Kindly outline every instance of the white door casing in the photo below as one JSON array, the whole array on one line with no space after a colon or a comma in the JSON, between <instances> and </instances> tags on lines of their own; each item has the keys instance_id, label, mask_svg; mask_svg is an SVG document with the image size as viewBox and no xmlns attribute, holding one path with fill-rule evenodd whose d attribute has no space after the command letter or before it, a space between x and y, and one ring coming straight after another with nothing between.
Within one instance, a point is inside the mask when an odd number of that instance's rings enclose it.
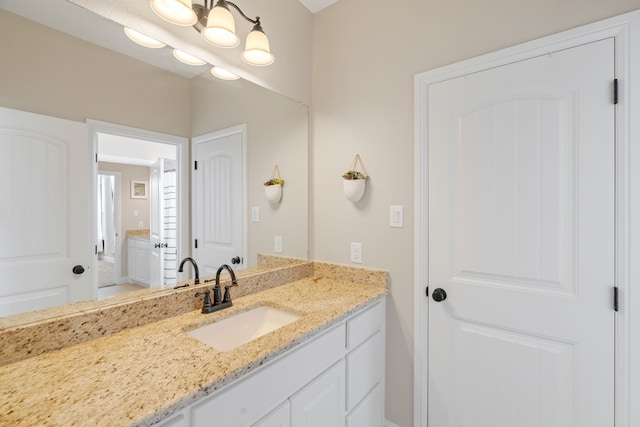
<instances>
[{"instance_id":1,"label":"white door casing","mask_svg":"<svg viewBox=\"0 0 640 427\"><path fill-rule=\"evenodd\" d=\"M617 285L620 295L619 312L611 315L615 320L615 341L603 352L610 354L615 347L615 414L616 426L631 426L640 414L632 408L629 368L632 363L631 352L639 348L630 341L630 307L634 301L627 291L630 277L635 270L629 261L631 242L638 242L638 233L631 233L630 224L634 221L630 211L639 204L637 198L629 194L631 176L638 175L629 167L633 161L629 158L630 135L639 128L628 119L631 109L629 101L632 91L630 69L640 65L638 58L630 56L629 47L640 42L640 37L637 31L640 13L634 12L505 50L424 73L416 76L416 178L415 195L416 201L415 280L415 396L414 411L415 425L427 426L428 414L427 403L430 397L427 391L429 374L427 370L428 356L434 349L427 345L428 329L433 326L432 312L436 310L424 293L430 271L425 260L436 251L428 243L432 238L425 224L436 222L428 216L429 208L427 185L438 185L427 180L427 164L432 153L426 149L432 135L429 120L432 106L429 102L429 95L438 83L475 73L608 38L615 40L615 73L620 83L618 97L620 101L615 108L615 193L609 197L615 197L615 242L614 279L607 289L601 290L600 295L612 310L612 285ZM503 344L505 336L514 337L506 332L499 338L496 326L487 321L489 327L465 324L466 330ZM554 293L553 288L538 290L528 284L528 289L522 291L535 299L544 292ZM454 290L442 304L448 303L447 309L442 305L437 310L456 310L453 299L458 291ZM582 260L594 255L593 247L580 254ZM561 292L557 295L568 301L578 299L566 293ZM504 288L506 283L492 283L492 292ZM488 249L474 267L488 260ZM477 237L488 231L476 227ZM584 393L581 386L575 393L577 398ZM506 181L500 189L505 192L510 185ZM584 199L577 198L574 205L578 208ZM479 359L487 356L481 352L476 354ZM515 253L502 253L513 259ZM614 399L611 391L605 400ZM551 337L533 335L534 339ZM502 215L501 220L508 220L508 215ZM613 425L610 418L604 425ZM587 403L599 406L599 401ZM454 311L456 315L463 316L462 312ZM578 173L583 165L576 165ZM488 316L499 317L489 311ZM580 228L573 237L579 237ZM582 289L578 297L585 296ZM568 238L565 233L559 240ZM462 241L459 235L455 243ZM467 256L474 250L466 250ZM520 341L526 346L526 338ZM591 179L583 173L582 178ZM510 224L500 223L505 228ZM585 243L579 240L570 243ZM566 191L561 188L552 191ZM460 260L454 266L460 267ZM471 425L485 425L480 422Z\"/></svg>"},{"instance_id":2,"label":"white door casing","mask_svg":"<svg viewBox=\"0 0 640 427\"><path fill-rule=\"evenodd\" d=\"M107 171L98 170L98 174L101 175L114 176L114 220L115 236L113 268L113 283L122 283L121 274L121 242L122 242L120 229L121 231L121 186L122 181L121 172Z\"/></svg>"},{"instance_id":3,"label":"white door casing","mask_svg":"<svg viewBox=\"0 0 640 427\"><path fill-rule=\"evenodd\" d=\"M243 268L246 255L245 173L246 167L246 125L239 125L194 138L192 145L193 157L197 164L197 170L194 169L192 197L193 217L193 237L198 243L193 252L200 269L201 276L214 274L221 264L230 264L234 269ZM240 264L232 264L232 258L241 257Z\"/></svg>"},{"instance_id":4,"label":"white door casing","mask_svg":"<svg viewBox=\"0 0 640 427\"><path fill-rule=\"evenodd\" d=\"M91 197L90 153L86 126L80 123L0 107L0 217L0 315L15 314L92 298L91 273L93 253L93 241L90 224L89 208ZM71 271L76 264L86 269L82 274L75 274Z\"/></svg>"},{"instance_id":5,"label":"white door casing","mask_svg":"<svg viewBox=\"0 0 640 427\"><path fill-rule=\"evenodd\" d=\"M148 141L156 143L167 144L175 148L175 163L177 187L176 191L175 210L176 222L175 229L176 245L175 249L176 257L181 256L188 241L189 231L189 222L182 219L188 217L189 205L188 190L188 152L188 139L172 135L111 123L88 119L87 124L89 136L92 142L92 152L90 158L95 160L93 172L94 180L98 177L97 158L99 134L106 134ZM95 210L96 202L94 193L92 219L97 217ZM92 225L94 235L96 235L96 225L94 221ZM97 284L97 273L93 280Z\"/></svg>"}]
</instances>

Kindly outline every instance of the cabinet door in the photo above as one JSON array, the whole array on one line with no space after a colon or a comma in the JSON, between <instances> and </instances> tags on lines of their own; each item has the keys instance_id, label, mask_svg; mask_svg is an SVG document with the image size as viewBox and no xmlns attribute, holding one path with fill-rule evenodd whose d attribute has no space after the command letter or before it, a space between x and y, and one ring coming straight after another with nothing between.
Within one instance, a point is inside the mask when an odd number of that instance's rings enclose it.
<instances>
[{"instance_id":1,"label":"cabinet door","mask_svg":"<svg viewBox=\"0 0 640 427\"><path fill-rule=\"evenodd\" d=\"M142 283L148 285L150 282L150 242L147 240L140 240L137 242L136 261L136 266L137 280Z\"/></svg>"},{"instance_id":2,"label":"cabinet door","mask_svg":"<svg viewBox=\"0 0 640 427\"><path fill-rule=\"evenodd\" d=\"M270 413L261 419L251 427L290 427L290 403L288 400L282 404Z\"/></svg>"},{"instance_id":3,"label":"cabinet door","mask_svg":"<svg viewBox=\"0 0 640 427\"><path fill-rule=\"evenodd\" d=\"M384 371L384 349L382 339L382 334L379 330L378 332L346 356L347 376L347 410L350 411L366 396L375 385L381 382Z\"/></svg>"},{"instance_id":4,"label":"cabinet door","mask_svg":"<svg viewBox=\"0 0 640 427\"><path fill-rule=\"evenodd\" d=\"M128 270L127 268L128 273L128 277L132 280L137 280L136 271L136 240L129 238L127 248L128 249L127 254Z\"/></svg>"},{"instance_id":5,"label":"cabinet door","mask_svg":"<svg viewBox=\"0 0 640 427\"><path fill-rule=\"evenodd\" d=\"M383 411L384 405L382 398L382 387L379 383L371 391L347 417L347 427L382 427L384 423Z\"/></svg>"},{"instance_id":6,"label":"cabinet door","mask_svg":"<svg viewBox=\"0 0 640 427\"><path fill-rule=\"evenodd\" d=\"M334 365L298 392L290 399L291 405L291 425L297 427L345 427L345 371L344 362L340 361Z\"/></svg>"}]
</instances>

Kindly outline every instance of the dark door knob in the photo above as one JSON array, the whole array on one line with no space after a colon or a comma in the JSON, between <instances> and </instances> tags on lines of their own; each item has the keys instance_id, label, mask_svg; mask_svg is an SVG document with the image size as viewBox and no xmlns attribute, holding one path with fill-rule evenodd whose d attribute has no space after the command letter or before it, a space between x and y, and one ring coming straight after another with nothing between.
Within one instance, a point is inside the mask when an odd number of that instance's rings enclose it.
<instances>
[{"instance_id":1,"label":"dark door knob","mask_svg":"<svg viewBox=\"0 0 640 427\"><path fill-rule=\"evenodd\" d=\"M84 267L80 265L77 265L73 267L72 270L73 273L78 275L84 273L85 269Z\"/></svg>"},{"instance_id":2,"label":"dark door knob","mask_svg":"<svg viewBox=\"0 0 640 427\"><path fill-rule=\"evenodd\" d=\"M240 264L241 262L241 258L238 256L235 257L231 259L232 264Z\"/></svg>"},{"instance_id":3,"label":"dark door knob","mask_svg":"<svg viewBox=\"0 0 640 427\"><path fill-rule=\"evenodd\" d=\"M444 301L447 297L446 291L444 289L438 288L434 290L432 294L432 298L435 302L439 302Z\"/></svg>"}]
</instances>

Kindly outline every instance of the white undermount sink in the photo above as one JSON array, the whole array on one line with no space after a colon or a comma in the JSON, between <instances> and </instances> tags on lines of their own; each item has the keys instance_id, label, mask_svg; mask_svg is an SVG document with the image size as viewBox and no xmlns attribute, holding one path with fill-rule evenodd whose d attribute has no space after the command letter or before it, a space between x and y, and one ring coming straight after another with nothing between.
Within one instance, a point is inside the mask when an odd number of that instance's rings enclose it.
<instances>
[{"instance_id":1,"label":"white undermount sink","mask_svg":"<svg viewBox=\"0 0 640 427\"><path fill-rule=\"evenodd\" d=\"M237 347L293 322L301 317L301 316L267 306L261 306L251 310L234 315L221 321L204 326L187 333L191 336L219 351L229 351Z\"/></svg>"}]
</instances>

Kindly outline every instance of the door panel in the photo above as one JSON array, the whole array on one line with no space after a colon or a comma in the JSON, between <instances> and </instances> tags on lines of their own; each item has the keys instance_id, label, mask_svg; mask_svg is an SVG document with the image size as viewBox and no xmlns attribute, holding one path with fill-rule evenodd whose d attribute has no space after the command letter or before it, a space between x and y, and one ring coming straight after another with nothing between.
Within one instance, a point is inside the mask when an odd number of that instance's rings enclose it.
<instances>
[{"instance_id":1,"label":"door panel","mask_svg":"<svg viewBox=\"0 0 640 427\"><path fill-rule=\"evenodd\" d=\"M90 203L89 147L86 126L80 123L13 110L0 108L0 278L0 316L15 314L92 298L90 263L93 250L88 214ZM81 274L73 274L73 265L82 265L86 270Z\"/></svg>"},{"instance_id":2,"label":"door panel","mask_svg":"<svg viewBox=\"0 0 640 427\"><path fill-rule=\"evenodd\" d=\"M244 226L243 222L244 200L243 191L244 173L242 169L243 161L243 132L234 128L229 130L224 130L204 137L194 144L194 157L198 163L198 168L195 174L194 204L195 219L194 236L198 241L198 247L194 252L202 276L214 274L221 264L231 264L234 257L244 258ZM243 267L244 263L233 265L234 269Z\"/></svg>"},{"instance_id":3,"label":"door panel","mask_svg":"<svg viewBox=\"0 0 640 427\"><path fill-rule=\"evenodd\" d=\"M614 315L611 298L614 281L614 115L611 92L614 75L612 38L434 84L429 87L429 289L444 288L448 297L442 302L429 301L429 426L559 426L594 427L613 426Z\"/></svg>"},{"instance_id":4,"label":"door panel","mask_svg":"<svg viewBox=\"0 0 640 427\"><path fill-rule=\"evenodd\" d=\"M165 211L163 190L164 188L164 159L159 159L150 166L150 191L149 195L151 212L150 217L150 288L157 288L164 287L164 266L165 250L164 246L165 240L164 226L165 220L164 215Z\"/></svg>"}]
</instances>

